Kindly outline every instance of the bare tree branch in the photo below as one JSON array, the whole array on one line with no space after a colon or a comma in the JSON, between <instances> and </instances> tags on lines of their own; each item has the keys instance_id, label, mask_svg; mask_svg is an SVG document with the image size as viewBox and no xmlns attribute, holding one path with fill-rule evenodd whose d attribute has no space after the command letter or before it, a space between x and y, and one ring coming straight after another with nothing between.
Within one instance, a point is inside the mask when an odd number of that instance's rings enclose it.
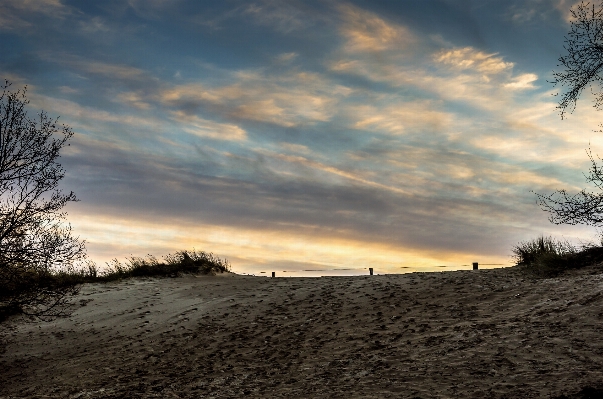
<instances>
[{"instance_id":1,"label":"bare tree branch","mask_svg":"<svg viewBox=\"0 0 603 399\"><path fill-rule=\"evenodd\" d=\"M41 112L36 122L27 116L26 107L29 103L26 97L26 90L10 91L10 83L6 82L0 95L0 307L17 308L23 313L41 316L55 316L66 312L67 297L77 291L75 284L61 283L50 277L62 270L72 269L75 263L85 258L85 244L72 234L71 227L65 223L66 213L62 210L66 204L77 200L73 192L65 194L59 189L59 183L65 175L64 169L58 162L60 151L74 134L68 126L58 126L58 120L49 118L46 113Z\"/></svg>"},{"instance_id":2,"label":"bare tree branch","mask_svg":"<svg viewBox=\"0 0 603 399\"><path fill-rule=\"evenodd\" d=\"M576 106L577 101L585 87L590 85L595 98L595 107L600 110L603 105L603 64L603 0L598 7L588 2L582 2L574 9L570 9L573 19L569 33L565 38L565 48L567 54L559 58L560 65L564 68L561 72L554 72L553 83L566 89L561 97L557 107L563 119L567 111L573 112Z\"/></svg>"},{"instance_id":3,"label":"bare tree branch","mask_svg":"<svg viewBox=\"0 0 603 399\"><path fill-rule=\"evenodd\" d=\"M564 68L561 72L555 72L553 83L566 88L557 106L563 119L568 109L573 113L579 97L586 86L590 85L595 98L595 107L599 109L603 108L603 0L598 7L588 2L582 2L575 8L570 10L573 18L569 32L565 39L565 48L567 54L559 58L560 65ZM537 202L541 208L550 214L549 220L555 224L583 224L600 227L603 223L603 169L596 162L589 147L587 151L591 164L588 175L585 175L587 182L592 183L600 192L592 192L584 189L576 194L571 195L565 190L559 190L549 195L536 194L538 198Z\"/></svg>"},{"instance_id":4,"label":"bare tree branch","mask_svg":"<svg viewBox=\"0 0 603 399\"><path fill-rule=\"evenodd\" d=\"M593 226L600 226L603 222L603 169L596 162L589 147L587 151L591 164L588 175L585 175L587 182L593 183L601 192L597 193L590 192L583 189L579 193L572 195L568 194L566 190L559 190L550 195L546 195L536 194L538 198L538 203L542 209L550 213L549 220L555 224L571 224L569 225L583 224Z\"/></svg>"}]
</instances>

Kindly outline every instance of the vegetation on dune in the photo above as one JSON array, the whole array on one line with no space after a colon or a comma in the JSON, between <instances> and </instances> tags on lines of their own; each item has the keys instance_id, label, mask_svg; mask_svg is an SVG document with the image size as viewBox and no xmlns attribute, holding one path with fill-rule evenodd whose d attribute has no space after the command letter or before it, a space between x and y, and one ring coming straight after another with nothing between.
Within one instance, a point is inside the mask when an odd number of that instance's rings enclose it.
<instances>
[{"instance_id":1,"label":"vegetation on dune","mask_svg":"<svg viewBox=\"0 0 603 399\"><path fill-rule=\"evenodd\" d=\"M160 262L156 257L150 255L146 258L136 257L129 257L124 264L115 259L109 263L107 270L100 271L93 262L88 262L85 266L78 269L72 268L62 269L57 271L22 268L19 278L3 282L0 294L0 322L8 316L16 314L27 314L42 317L52 317L68 315L70 311L70 304L66 295L63 302L57 304L57 309L50 309L54 312L43 314L31 313L27 306L11 299L19 296L23 292L30 292L35 289L38 294L37 301L45 301L44 295L53 295L61 291L68 291L73 296L79 292L78 286L85 283L108 282L134 277L175 277L185 274L213 274L227 272L231 270L229 262L212 254L201 251L188 251L184 250L164 256L164 261Z\"/></svg>"},{"instance_id":2,"label":"vegetation on dune","mask_svg":"<svg viewBox=\"0 0 603 399\"><path fill-rule=\"evenodd\" d=\"M530 241L522 242L515 246L512 251L516 260L516 264L531 274L542 277L552 277L560 274L568 270L577 269L598 264L603 262L603 246L591 243L576 247L566 241L561 241L548 237L542 236L538 238Z\"/></svg>"},{"instance_id":3,"label":"vegetation on dune","mask_svg":"<svg viewBox=\"0 0 603 399\"><path fill-rule=\"evenodd\" d=\"M164 262L159 262L154 256L150 255L146 258L136 257L129 257L124 265L115 258L109 265L109 269L105 272L99 275L94 267L84 271L84 275L86 282L107 281L112 281L124 278L134 277L151 276L174 277L183 274L210 274L221 273L230 271L230 265L227 260L223 260L215 256L211 253L185 250L170 254L164 257Z\"/></svg>"},{"instance_id":4,"label":"vegetation on dune","mask_svg":"<svg viewBox=\"0 0 603 399\"><path fill-rule=\"evenodd\" d=\"M521 242L513 248L513 252L517 265L529 265L536 262L543 257L556 256L564 256L568 254L576 252L576 248L566 241L557 241L550 237L541 236L536 239L529 241Z\"/></svg>"},{"instance_id":5,"label":"vegetation on dune","mask_svg":"<svg viewBox=\"0 0 603 399\"><path fill-rule=\"evenodd\" d=\"M84 242L72 235L71 227L66 222L65 205L78 200L73 192L66 194L58 186L66 172L58 161L61 152L74 134L69 126L62 125L42 111L34 119L29 116L27 110L29 102L26 96L26 88L12 92L7 80L0 88L0 321L10 314L24 314L45 318L69 315L71 310L70 298L78 293L82 283L111 281L124 278L142 276L175 276L185 273L199 273L206 274L230 271L229 263L209 253L193 251L180 251L166 256L161 263L153 255L146 258L130 257L124 265L117 260L111 262L107 271L99 272L95 264L87 259Z\"/></svg>"},{"instance_id":6,"label":"vegetation on dune","mask_svg":"<svg viewBox=\"0 0 603 399\"><path fill-rule=\"evenodd\" d=\"M561 69L553 73L553 84L563 89L559 97L558 109L563 120L567 115L567 111L573 112L584 89L589 85L595 98L595 108L603 110L603 54L601 43L603 36L603 1L598 5L588 2L581 2L570 9L572 17L570 30L565 38L565 46L566 54L560 57L558 65ZM603 263L603 240L599 245L587 244L577 248L566 241L557 241L549 237L540 237L534 240L520 243L513 248L517 264L533 274L544 276L555 276L567 270ZM583 224L603 228L603 166L598 164L589 147L587 153L591 162L589 174L585 176L588 183L592 183L597 190L595 192L585 189L573 194L563 189L557 191L549 195L537 194L537 202L543 210L549 213L551 223L572 225Z\"/></svg>"}]
</instances>

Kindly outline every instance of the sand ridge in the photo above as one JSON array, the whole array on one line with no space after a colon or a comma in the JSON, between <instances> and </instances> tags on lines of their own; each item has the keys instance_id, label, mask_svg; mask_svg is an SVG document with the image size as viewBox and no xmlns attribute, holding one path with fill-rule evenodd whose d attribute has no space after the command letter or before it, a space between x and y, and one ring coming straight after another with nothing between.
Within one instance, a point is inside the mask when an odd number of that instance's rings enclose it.
<instances>
[{"instance_id":1,"label":"sand ridge","mask_svg":"<svg viewBox=\"0 0 603 399\"><path fill-rule=\"evenodd\" d=\"M233 398L237 397L340 398L548 398L574 394L586 387L603 383L603 341L601 335L603 276L597 268L553 279L535 280L511 269L345 277L299 278L268 278L227 274L215 276L190 276L168 279L134 279L114 283L85 285L75 301L77 308L71 317L50 322L11 321L0 328L5 349L0 356L0 398L133 398Z\"/></svg>"}]
</instances>

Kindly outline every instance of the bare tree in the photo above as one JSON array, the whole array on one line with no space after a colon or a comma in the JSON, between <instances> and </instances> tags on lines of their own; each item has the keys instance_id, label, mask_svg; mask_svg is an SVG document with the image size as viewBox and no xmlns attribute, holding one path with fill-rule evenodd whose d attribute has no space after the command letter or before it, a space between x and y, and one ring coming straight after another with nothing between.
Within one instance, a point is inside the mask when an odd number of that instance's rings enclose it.
<instances>
[{"instance_id":1,"label":"bare tree","mask_svg":"<svg viewBox=\"0 0 603 399\"><path fill-rule=\"evenodd\" d=\"M542 209L550 213L549 220L555 224L571 224L569 225L583 224L593 226L599 226L603 225L603 194L590 192L584 189L576 194L568 194L566 190L559 190L550 195L546 195L536 194L538 198L538 202ZM587 181L594 184L596 188L603 192L603 169L598 165L589 149L587 152L591 163L589 174L585 176Z\"/></svg>"},{"instance_id":2,"label":"bare tree","mask_svg":"<svg viewBox=\"0 0 603 399\"><path fill-rule=\"evenodd\" d=\"M567 54L559 58L560 66L564 67L561 72L554 72L554 84L565 88L557 107L563 119L567 110L573 111L579 98L585 87L590 85L595 98L595 107L599 109L603 108L603 0L598 7L588 2L582 2L574 8L570 10L573 17L570 30L565 39L565 48ZM600 192L596 193L584 190L572 195L565 190L559 190L550 195L537 194L538 202L542 209L550 213L550 222L557 224L584 224L594 226L603 226L603 172L602 167L598 165L589 148L587 152L591 163L591 167L586 178L587 182L593 183Z\"/></svg>"},{"instance_id":3,"label":"bare tree","mask_svg":"<svg viewBox=\"0 0 603 399\"><path fill-rule=\"evenodd\" d=\"M84 242L73 236L70 225L65 223L66 213L62 210L67 203L78 200L73 192L64 195L58 185L65 175L65 171L57 161L62 150L74 133L67 125L58 126L58 119L52 119L42 111L36 120L30 119L25 108L29 103L26 97L26 89L11 92L8 80L1 88L0 103L0 308L41 316L55 316L65 313L68 295L77 293L77 285L69 281L65 272L73 269L75 263L85 258Z\"/></svg>"},{"instance_id":4,"label":"bare tree","mask_svg":"<svg viewBox=\"0 0 603 399\"><path fill-rule=\"evenodd\" d=\"M561 72L554 72L554 78L553 83L567 89L562 95L558 106L562 119L568 109L573 112L579 97L586 86L590 85L595 98L595 107L600 110L603 105L603 57L603 0L598 7L588 2L582 2L574 9L570 9L573 19L569 33L565 38L564 47L568 54L559 58L560 65L564 68ZM599 85L598 89L592 85Z\"/></svg>"}]
</instances>

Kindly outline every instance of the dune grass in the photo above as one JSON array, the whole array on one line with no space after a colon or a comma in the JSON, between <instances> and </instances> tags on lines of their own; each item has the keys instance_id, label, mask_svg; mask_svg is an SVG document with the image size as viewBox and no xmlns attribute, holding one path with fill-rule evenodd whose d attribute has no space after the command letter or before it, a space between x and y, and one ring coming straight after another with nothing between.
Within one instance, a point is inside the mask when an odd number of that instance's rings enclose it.
<instances>
[{"instance_id":1,"label":"dune grass","mask_svg":"<svg viewBox=\"0 0 603 399\"><path fill-rule=\"evenodd\" d=\"M577 247L566 241L555 240L551 237L546 237L542 236L533 240L519 243L512 249L516 262L516 264L531 274L541 277L554 277L568 270L577 269L598 264L603 262L603 246L592 243L583 244Z\"/></svg>"},{"instance_id":2,"label":"dune grass","mask_svg":"<svg viewBox=\"0 0 603 399\"><path fill-rule=\"evenodd\" d=\"M115 259L108 264L109 269L99 274L93 264L80 272L87 281L85 282L106 281L112 281L132 277L154 276L165 277L174 277L184 274L211 274L229 272L231 268L229 262L221 259L210 253L195 251L186 251L181 251L165 256L163 262L158 261L154 256L148 254L147 258L135 257L131 257L127 259L126 263L122 263Z\"/></svg>"},{"instance_id":3,"label":"dune grass","mask_svg":"<svg viewBox=\"0 0 603 399\"><path fill-rule=\"evenodd\" d=\"M59 312L55 315L61 315L60 308L66 308L68 304L67 297L77 294L81 285L85 283L109 282L134 277L175 277L185 274L213 274L227 272L231 270L229 262L212 254L201 251L188 251L184 250L163 257L163 262L150 255L145 258L137 257L127 258L126 262L122 263L115 259L108 264L108 269L101 271L92 261L78 269L72 268L53 270L13 267L9 269L10 273L0 273L0 322L13 314L29 314L36 315L35 310L39 299L51 296Z\"/></svg>"}]
</instances>

